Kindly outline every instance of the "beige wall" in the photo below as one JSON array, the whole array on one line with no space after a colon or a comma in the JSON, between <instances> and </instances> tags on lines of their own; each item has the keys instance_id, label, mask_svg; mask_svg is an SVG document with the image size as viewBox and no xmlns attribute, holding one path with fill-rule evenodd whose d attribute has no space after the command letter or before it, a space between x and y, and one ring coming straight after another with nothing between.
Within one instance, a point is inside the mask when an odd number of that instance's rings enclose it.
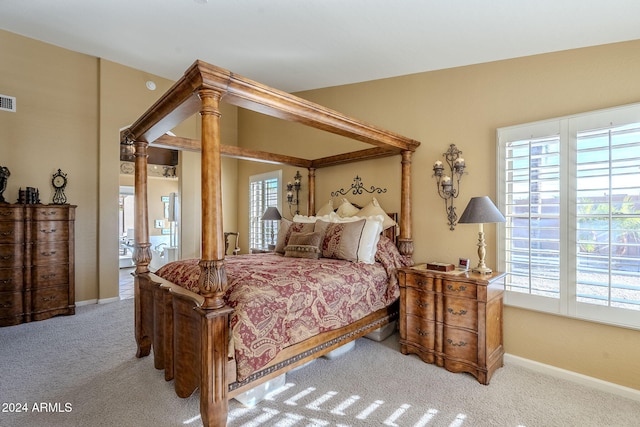
<instances>
[{"instance_id":1,"label":"beige wall","mask_svg":"<svg viewBox=\"0 0 640 427\"><path fill-rule=\"evenodd\" d=\"M9 33L0 30L0 93L16 97L16 113L0 111L0 164L9 168L11 173L4 198L13 203L17 201L19 188L29 186L39 188L42 203L52 203L53 189L51 183L52 174L59 168L68 175L68 184L65 192L69 203L77 205L75 229L76 267L76 299L81 301L98 297L94 286L98 279L98 168L99 137L98 133L99 113L98 93L99 61L95 58L51 46Z\"/></svg>"},{"instance_id":2,"label":"beige wall","mask_svg":"<svg viewBox=\"0 0 640 427\"><path fill-rule=\"evenodd\" d=\"M301 95L326 106L411 137L423 142L413 158L413 235L415 242L415 260L454 261L463 256L476 260L476 227L462 224L449 232L442 202L436 195L431 166L453 142L464 152L469 174L464 177L457 205L460 213L470 197L487 194L495 199L495 132L498 127L640 101L640 41L636 41L471 66L306 92ZM5 196L15 200L19 186L39 186L44 201L51 200L50 176L58 167L69 174L68 201L78 205L76 267L77 301L106 300L117 296L117 252L118 130L135 120L172 83L136 70L0 31L0 93L17 97L18 113L0 112L0 165L8 166L12 173ZM506 349L509 353L640 390L640 332L507 307L504 320ZM279 152L295 155L297 149L311 158L323 155L332 143L352 150L352 143L295 125L281 125L241 110L223 108L223 142L248 146L277 143ZM377 196L387 210L398 210L400 159L392 158L319 170L316 200L322 205L330 192L349 185L357 173L365 184L388 188L387 194ZM246 231L248 176L279 167L227 160L223 165L225 228ZM183 215L190 219L183 224L183 257L199 255L199 156L194 153L181 153L180 190L183 196ZM199 135L196 119L182 126L177 133L188 138ZM143 83L151 77L159 87L155 92L148 92ZM487 227L489 248L496 248L493 227ZM285 182L292 178L298 168L282 168ZM302 199L306 199L306 172L299 170L304 177ZM488 264L495 267L495 254L488 252Z\"/></svg>"},{"instance_id":3,"label":"beige wall","mask_svg":"<svg viewBox=\"0 0 640 427\"><path fill-rule=\"evenodd\" d=\"M488 195L495 201L496 177L496 128L640 101L640 41L635 41L444 70L299 93L302 97L421 141L421 145L413 157L413 234L415 246L414 260L418 262L430 260L456 262L459 257L467 257L477 263L477 226L460 224L453 232L448 229L443 203L436 194L432 165L453 142L462 151L468 167L456 205L459 215L472 196ZM636 360L640 350L640 331L625 329L507 307L504 320L506 352L640 390L640 363ZM319 170L316 199L320 205L338 188L348 187L357 173L365 184L388 188L389 193L379 197L388 211L399 209L400 159L396 158ZM336 138L298 129L295 125L272 124L269 120L241 111L239 144L249 146L262 144L266 141L277 142L280 150L319 142L324 146L309 151L311 158L328 143L341 144ZM489 249L486 261L495 268L495 226L486 226ZM270 168L243 164L239 176L241 189L246 175Z\"/></svg>"}]
</instances>

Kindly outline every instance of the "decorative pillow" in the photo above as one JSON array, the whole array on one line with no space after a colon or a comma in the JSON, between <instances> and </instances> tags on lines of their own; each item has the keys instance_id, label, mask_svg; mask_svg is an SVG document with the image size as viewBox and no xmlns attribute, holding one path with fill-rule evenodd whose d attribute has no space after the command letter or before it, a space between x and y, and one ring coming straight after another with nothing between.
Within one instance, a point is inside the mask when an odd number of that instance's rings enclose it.
<instances>
[{"instance_id":1,"label":"decorative pillow","mask_svg":"<svg viewBox=\"0 0 640 427\"><path fill-rule=\"evenodd\" d=\"M398 225L392 218L388 216L375 197L373 197L372 200L357 213L357 216L366 217L376 215L382 215L384 219L383 225L383 229L385 230L390 227Z\"/></svg>"},{"instance_id":2,"label":"decorative pillow","mask_svg":"<svg viewBox=\"0 0 640 427\"><path fill-rule=\"evenodd\" d=\"M330 213L334 212L333 201L333 199L330 199L327 203L320 208L316 213L317 216L321 216L330 214Z\"/></svg>"},{"instance_id":3,"label":"decorative pillow","mask_svg":"<svg viewBox=\"0 0 640 427\"><path fill-rule=\"evenodd\" d=\"M280 253L284 253L290 237L293 232L314 232L314 223L309 223L293 222L284 218L281 221L280 228L278 232L278 237L276 245L275 252Z\"/></svg>"},{"instance_id":4,"label":"decorative pillow","mask_svg":"<svg viewBox=\"0 0 640 427\"><path fill-rule=\"evenodd\" d=\"M285 248L285 257L294 257L301 258L318 259L320 256L320 246L322 235L318 232L304 233L292 232L287 245Z\"/></svg>"},{"instance_id":5,"label":"decorative pillow","mask_svg":"<svg viewBox=\"0 0 640 427\"><path fill-rule=\"evenodd\" d=\"M358 261L358 251L362 234L366 222L365 218L357 221L348 222L330 223L327 227L321 248L323 257L346 260L354 262Z\"/></svg>"},{"instance_id":6,"label":"decorative pillow","mask_svg":"<svg viewBox=\"0 0 640 427\"><path fill-rule=\"evenodd\" d=\"M355 215L359 212L359 208L356 207L352 204L345 198L343 198L341 203L336 212L341 217L350 217Z\"/></svg>"}]
</instances>

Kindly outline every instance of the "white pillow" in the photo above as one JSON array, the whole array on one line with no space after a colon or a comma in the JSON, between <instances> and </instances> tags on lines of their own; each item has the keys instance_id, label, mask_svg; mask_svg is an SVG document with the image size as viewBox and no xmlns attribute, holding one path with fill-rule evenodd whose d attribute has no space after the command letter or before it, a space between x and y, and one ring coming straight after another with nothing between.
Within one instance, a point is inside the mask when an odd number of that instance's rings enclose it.
<instances>
[{"instance_id":1,"label":"white pillow","mask_svg":"<svg viewBox=\"0 0 640 427\"><path fill-rule=\"evenodd\" d=\"M382 215L384 219L383 230L393 226L397 226L397 223L390 217L387 214L381 207L379 203L375 197L373 197L372 200L357 213L357 216L365 217L377 215Z\"/></svg>"},{"instance_id":2,"label":"white pillow","mask_svg":"<svg viewBox=\"0 0 640 427\"><path fill-rule=\"evenodd\" d=\"M346 198L343 198L341 203L337 210L337 214L341 217L351 217L355 215L359 212L359 209L351 204Z\"/></svg>"},{"instance_id":3,"label":"white pillow","mask_svg":"<svg viewBox=\"0 0 640 427\"><path fill-rule=\"evenodd\" d=\"M330 213L334 212L333 201L333 199L330 199L327 203L320 208L316 213L317 216L321 216L330 214Z\"/></svg>"},{"instance_id":4,"label":"white pillow","mask_svg":"<svg viewBox=\"0 0 640 427\"><path fill-rule=\"evenodd\" d=\"M321 215L313 216L307 216L296 214L293 218L293 222L308 223L314 223L318 220L323 220L328 222L332 222L330 219L330 215L325 215L319 216ZM336 213L332 212L330 213L336 215L334 214Z\"/></svg>"}]
</instances>

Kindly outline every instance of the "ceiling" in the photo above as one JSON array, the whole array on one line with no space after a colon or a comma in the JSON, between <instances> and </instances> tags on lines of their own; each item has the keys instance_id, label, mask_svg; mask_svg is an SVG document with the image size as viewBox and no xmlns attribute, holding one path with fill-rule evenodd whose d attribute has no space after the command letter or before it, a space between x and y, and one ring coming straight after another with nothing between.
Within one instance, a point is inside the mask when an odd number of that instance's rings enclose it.
<instances>
[{"instance_id":1,"label":"ceiling","mask_svg":"<svg viewBox=\"0 0 640 427\"><path fill-rule=\"evenodd\" d=\"M176 81L197 58L222 67L249 78L289 92L332 86L562 50L629 40L640 39L640 0L259 0L1 0L0 5L0 28L75 51L102 58Z\"/></svg>"}]
</instances>

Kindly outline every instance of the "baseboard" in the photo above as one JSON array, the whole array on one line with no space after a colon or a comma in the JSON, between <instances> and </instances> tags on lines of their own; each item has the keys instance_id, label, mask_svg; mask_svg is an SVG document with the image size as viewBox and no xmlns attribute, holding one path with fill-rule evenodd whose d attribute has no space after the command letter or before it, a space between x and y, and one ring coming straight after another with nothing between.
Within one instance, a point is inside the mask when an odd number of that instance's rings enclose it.
<instances>
[{"instance_id":1,"label":"baseboard","mask_svg":"<svg viewBox=\"0 0 640 427\"><path fill-rule=\"evenodd\" d=\"M81 301L78 301L74 304L77 306L81 306L93 304L104 304L121 301L119 297L111 297L113 298L97 299L93 299Z\"/></svg>"},{"instance_id":2,"label":"baseboard","mask_svg":"<svg viewBox=\"0 0 640 427\"><path fill-rule=\"evenodd\" d=\"M505 364L511 364L519 366L554 377L563 379L602 391L613 394L640 402L640 390L634 389L598 379L574 372L509 354L504 355Z\"/></svg>"}]
</instances>

